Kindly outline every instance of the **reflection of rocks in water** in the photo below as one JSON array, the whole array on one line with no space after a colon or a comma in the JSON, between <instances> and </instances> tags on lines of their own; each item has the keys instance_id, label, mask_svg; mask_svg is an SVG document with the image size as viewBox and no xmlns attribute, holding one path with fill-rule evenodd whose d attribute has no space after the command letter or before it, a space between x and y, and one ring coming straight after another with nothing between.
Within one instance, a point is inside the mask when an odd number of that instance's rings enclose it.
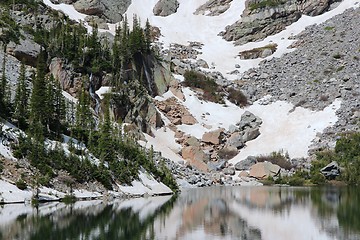
<instances>
[{"instance_id":1,"label":"reflection of rocks in water","mask_svg":"<svg viewBox=\"0 0 360 240\"><path fill-rule=\"evenodd\" d=\"M234 201L234 188L216 188L206 189L205 191L198 189L189 192L181 196L178 201L182 207L181 217L181 223L177 231L176 236L177 239L188 238L195 229L198 231L203 231L204 236L211 236L230 237L237 239L255 239L253 240L261 239L261 234L260 230L249 226L247 222L229 208L229 204ZM166 224L164 227L167 228Z\"/></svg>"}]
</instances>

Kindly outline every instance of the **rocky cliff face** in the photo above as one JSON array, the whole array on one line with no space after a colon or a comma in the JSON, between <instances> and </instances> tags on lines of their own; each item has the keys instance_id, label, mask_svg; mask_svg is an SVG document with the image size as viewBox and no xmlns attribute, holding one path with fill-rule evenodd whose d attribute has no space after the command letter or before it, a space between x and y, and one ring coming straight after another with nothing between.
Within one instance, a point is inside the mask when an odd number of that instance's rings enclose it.
<instances>
[{"instance_id":1,"label":"rocky cliff face","mask_svg":"<svg viewBox=\"0 0 360 240\"><path fill-rule=\"evenodd\" d=\"M318 137L314 146L316 148L324 148L331 147L336 137L336 133L344 131L357 131L359 128L358 124L360 103L360 74L354 70L360 68L359 40L360 36L356 26L359 19L359 9L347 11L343 14L335 17L318 26L313 25L296 37L298 41L292 45L298 48L293 52L287 54L280 58L264 61L260 64L259 68L253 69L245 73L241 81L242 88L252 100L256 100L266 95L271 94L273 98L291 102L295 105L316 110L323 109L337 98L342 98L342 105L338 112L339 121L332 127L326 130L324 134Z\"/></svg>"},{"instance_id":2,"label":"rocky cliff face","mask_svg":"<svg viewBox=\"0 0 360 240\"><path fill-rule=\"evenodd\" d=\"M162 17L168 16L176 12L179 6L179 2L176 0L159 0L153 9L153 12L155 16L164 16Z\"/></svg>"},{"instance_id":3,"label":"rocky cliff face","mask_svg":"<svg viewBox=\"0 0 360 240\"><path fill-rule=\"evenodd\" d=\"M235 41L235 44L243 44L248 42L262 40L268 36L275 34L285 29L285 27L295 22L303 15L315 16L320 14L329 9L330 5L335 1L331 0L322 0L318 1L310 0L304 0L300 1L296 0L246 0L245 7L241 20L228 27L221 34L227 41Z\"/></svg>"},{"instance_id":4,"label":"rocky cliff face","mask_svg":"<svg viewBox=\"0 0 360 240\"><path fill-rule=\"evenodd\" d=\"M120 0L122 1L116 0L76 0L64 0L68 3L73 3L76 10L82 13L89 15L94 15L102 17L110 23L114 23L118 22L122 20L122 15L124 14L131 3L131 0Z\"/></svg>"}]
</instances>

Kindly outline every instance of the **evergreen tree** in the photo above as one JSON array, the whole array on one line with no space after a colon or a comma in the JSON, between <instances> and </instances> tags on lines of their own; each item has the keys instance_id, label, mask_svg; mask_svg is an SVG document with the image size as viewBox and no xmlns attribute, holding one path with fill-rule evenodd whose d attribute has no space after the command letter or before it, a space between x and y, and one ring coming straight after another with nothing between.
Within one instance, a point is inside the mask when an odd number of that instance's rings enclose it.
<instances>
[{"instance_id":1,"label":"evergreen tree","mask_svg":"<svg viewBox=\"0 0 360 240\"><path fill-rule=\"evenodd\" d=\"M75 119L76 117L75 136L81 140L86 140L87 132L92 130L93 129L95 124L93 116L91 112L90 103L90 97L83 86L82 86L79 97L78 98L78 102L76 108L76 112Z\"/></svg>"},{"instance_id":2,"label":"evergreen tree","mask_svg":"<svg viewBox=\"0 0 360 240\"><path fill-rule=\"evenodd\" d=\"M145 39L146 49L148 53L150 52L151 42L151 26L149 20L147 19L144 32L145 36Z\"/></svg>"},{"instance_id":3,"label":"evergreen tree","mask_svg":"<svg viewBox=\"0 0 360 240\"><path fill-rule=\"evenodd\" d=\"M33 86L32 93L30 101L30 127L31 133L37 135L41 132L45 133L45 128L48 117L47 105L46 86L47 86L45 77L46 61L46 53L43 51L41 51L38 58L37 70L36 75L33 79Z\"/></svg>"},{"instance_id":4,"label":"evergreen tree","mask_svg":"<svg viewBox=\"0 0 360 240\"><path fill-rule=\"evenodd\" d=\"M26 128L27 124L28 114L28 109L29 93L27 88L26 77L26 72L24 63L22 63L20 69L20 73L17 84L15 96L14 109L14 118L17 119L18 126L21 130L22 129Z\"/></svg>"},{"instance_id":5,"label":"evergreen tree","mask_svg":"<svg viewBox=\"0 0 360 240\"><path fill-rule=\"evenodd\" d=\"M47 89L46 100L47 100L46 109L48 118L46 122L50 129L55 135L57 137L59 137L61 133L62 126L65 119L65 100L62 94L62 90L59 82L54 79L53 75L51 75L49 79L49 81L47 85Z\"/></svg>"},{"instance_id":6,"label":"evergreen tree","mask_svg":"<svg viewBox=\"0 0 360 240\"><path fill-rule=\"evenodd\" d=\"M100 160L104 162L104 161L109 162L114 161L115 158L114 143L112 136L113 131L110 119L109 106L109 102L107 98L105 98L104 109L104 118L102 124L100 128L99 149L100 156Z\"/></svg>"},{"instance_id":7,"label":"evergreen tree","mask_svg":"<svg viewBox=\"0 0 360 240\"><path fill-rule=\"evenodd\" d=\"M10 88L6 74L6 54L4 54L2 68L2 72L0 84L0 106L1 112L0 110L0 115L5 116L7 116L10 111L11 113L11 95Z\"/></svg>"}]
</instances>

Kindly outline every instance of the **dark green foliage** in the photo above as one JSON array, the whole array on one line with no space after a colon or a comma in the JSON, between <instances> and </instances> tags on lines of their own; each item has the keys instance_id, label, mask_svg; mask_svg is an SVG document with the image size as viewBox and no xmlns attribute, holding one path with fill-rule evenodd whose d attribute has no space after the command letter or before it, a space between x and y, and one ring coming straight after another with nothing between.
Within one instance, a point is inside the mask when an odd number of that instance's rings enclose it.
<instances>
[{"instance_id":1,"label":"dark green foliage","mask_svg":"<svg viewBox=\"0 0 360 240\"><path fill-rule=\"evenodd\" d=\"M75 126L73 129L73 135L77 138L82 141L87 141L87 137L89 133L95 126L93 116L90 110L90 97L88 93L86 92L84 88L82 88L78 97L79 101L76 107L76 118L75 116L76 121Z\"/></svg>"},{"instance_id":2,"label":"dark green foliage","mask_svg":"<svg viewBox=\"0 0 360 240\"><path fill-rule=\"evenodd\" d=\"M247 105L248 105L247 97L239 90L233 89L235 88L230 88L228 91L228 100L238 106L243 107Z\"/></svg>"},{"instance_id":3,"label":"dark green foliage","mask_svg":"<svg viewBox=\"0 0 360 240\"><path fill-rule=\"evenodd\" d=\"M27 127L27 121L29 114L28 108L29 96L29 92L28 87L26 81L26 77L25 66L22 62L20 70L20 76L19 76L15 94L14 111L13 117L17 120L17 126L21 129L26 129Z\"/></svg>"},{"instance_id":4,"label":"dark green foliage","mask_svg":"<svg viewBox=\"0 0 360 240\"><path fill-rule=\"evenodd\" d=\"M65 195L64 198L61 199L61 202L64 202L66 204L72 204L76 202L76 197L73 195Z\"/></svg>"},{"instance_id":5,"label":"dark green foliage","mask_svg":"<svg viewBox=\"0 0 360 240\"><path fill-rule=\"evenodd\" d=\"M4 168L3 161L4 160L0 159L0 174L1 174Z\"/></svg>"},{"instance_id":6,"label":"dark green foliage","mask_svg":"<svg viewBox=\"0 0 360 240\"><path fill-rule=\"evenodd\" d=\"M335 53L337 54L333 55L333 58L338 59L342 58L342 55L339 53Z\"/></svg>"},{"instance_id":7,"label":"dark green foliage","mask_svg":"<svg viewBox=\"0 0 360 240\"><path fill-rule=\"evenodd\" d=\"M203 96L204 100L210 101L218 103L224 103L223 99L223 95L221 94L222 90L214 80L205 76L204 74L192 70L190 71L186 71L184 75L185 80L184 81L184 85L188 87L194 88L198 88L202 90L203 90Z\"/></svg>"},{"instance_id":8,"label":"dark green foliage","mask_svg":"<svg viewBox=\"0 0 360 240\"><path fill-rule=\"evenodd\" d=\"M23 190L27 189L27 186L26 182L22 179L18 179L20 180L16 181L15 185L21 190Z\"/></svg>"},{"instance_id":9,"label":"dark green foliage","mask_svg":"<svg viewBox=\"0 0 360 240\"><path fill-rule=\"evenodd\" d=\"M286 2L287 1L281 0L257 0L259 1L250 4L249 7L250 10L255 10L260 8L271 7L275 7L282 4Z\"/></svg>"},{"instance_id":10,"label":"dark green foliage","mask_svg":"<svg viewBox=\"0 0 360 240\"><path fill-rule=\"evenodd\" d=\"M143 94L146 90L144 86L131 84L131 81L136 80L141 83L145 83L145 68L151 74L154 60L150 47L150 26L148 22L145 30L140 27L140 21L135 15L133 29L129 29L126 18L122 26L117 29L114 43L111 47L108 40L100 36L96 25L90 35L82 25L76 24L56 13L50 13L51 19L47 27L42 26L42 20L34 26L27 26L22 29L28 34L33 35L35 41L42 46L36 65L36 73L32 77L32 91L28 92L24 64L21 68L13 106L6 99L7 81L5 71L0 86L1 112L6 120L16 123L19 128L27 132L27 137L20 135L18 143L12 146L15 158L27 158L32 166L38 169L41 177L36 178L37 184L48 185L61 169L65 171L79 183L96 180L102 183L106 188L111 189L114 182L130 184L137 178L139 171L142 167L157 177L172 188L176 190L177 186L170 172L164 165L158 165L147 152L134 141L129 139L113 127L109 111L110 102L105 102L101 112L96 117L101 118L103 113L103 120L96 126L91 107L91 99L88 92L89 80L85 78L78 97L78 104L70 106L70 113L65 115L66 109L61 87L59 83L53 76L48 74L48 62L55 57L61 58L64 64L74 72L74 76L88 76L92 74L99 80L103 79L104 74L113 73L113 87L127 91L134 90L136 94ZM8 13L0 16L0 26L4 28L0 40L5 45L10 41L18 42L21 38L20 30ZM70 135L80 141L81 146L69 143L70 154L66 154L61 145L51 146L48 140L62 140L62 134ZM31 5L32 1L19 0L15 4L23 4L36 14L41 4ZM124 112L128 112L132 106L128 96L123 95L118 99L125 107ZM84 148L84 144L96 158L100 159L98 166L90 160L92 156ZM13 3L1 1L5 6L9 6ZM97 87L99 83L95 81L93 88ZM121 121L124 116L119 117Z\"/></svg>"},{"instance_id":11,"label":"dark green foliage","mask_svg":"<svg viewBox=\"0 0 360 240\"><path fill-rule=\"evenodd\" d=\"M300 186L304 185L305 180L303 178L295 176L295 177L290 178L288 184L291 186Z\"/></svg>"},{"instance_id":12,"label":"dark green foliage","mask_svg":"<svg viewBox=\"0 0 360 240\"><path fill-rule=\"evenodd\" d=\"M54 79L52 75L51 75L47 82L46 97L46 105L44 111L46 111L47 115L46 123L51 131L51 135L54 135L55 139L60 139L60 135L63 130L62 128L64 124L65 118L66 107L65 106L65 100L62 94L60 83Z\"/></svg>"},{"instance_id":13,"label":"dark green foliage","mask_svg":"<svg viewBox=\"0 0 360 240\"><path fill-rule=\"evenodd\" d=\"M2 68L2 73L0 81L0 107L1 111L0 112L0 116L6 116L10 111L11 106L10 105L10 92L8 84L8 82L6 74L6 67L5 69L6 63L6 56L4 53Z\"/></svg>"},{"instance_id":14,"label":"dark green foliage","mask_svg":"<svg viewBox=\"0 0 360 240\"><path fill-rule=\"evenodd\" d=\"M31 123L30 129L32 134L39 134L44 135L45 131L45 127L47 118L48 118L46 109L47 101L46 97L46 92L47 86L45 77L46 71L46 63L47 55L45 51L41 51L38 58L37 69L36 75L33 79L33 87L30 102L30 125Z\"/></svg>"},{"instance_id":15,"label":"dark green foliage","mask_svg":"<svg viewBox=\"0 0 360 240\"><path fill-rule=\"evenodd\" d=\"M2 30L0 33L0 41L2 44L4 52L5 52L6 47L10 42L19 43L21 37L20 28L19 26L11 16L9 10L7 9L1 8L0 11L0 29Z\"/></svg>"},{"instance_id":16,"label":"dark green foliage","mask_svg":"<svg viewBox=\"0 0 360 240\"><path fill-rule=\"evenodd\" d=\"M343 180L350 184L355 185L360 184L360 133L351 133L343 135L336 143L335 151L323 151L317 154L317 160L312 162L312 174L316 174L321 168L325 166L329 163L333 161L338 162L343 169L339 178L339 180Z\"/></svg>"}]
</instances>

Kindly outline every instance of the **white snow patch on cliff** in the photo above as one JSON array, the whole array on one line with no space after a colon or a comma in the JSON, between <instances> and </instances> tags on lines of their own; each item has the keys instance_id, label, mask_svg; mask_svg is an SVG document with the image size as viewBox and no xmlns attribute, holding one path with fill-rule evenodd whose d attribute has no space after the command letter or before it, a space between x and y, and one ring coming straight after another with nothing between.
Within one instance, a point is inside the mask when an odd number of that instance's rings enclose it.
<instances>
[{"instance_id":1,"label":"white snow patch on cliff","mask_svg":"<svg viewBox=\"0 0 360 240\"><path fill-rule=\"evenodd\" d=\"M47 5L51 8L62 12L68 16L69 18L78 22L85 22L86 14L79 13L78 10L77 12L73 6L74 5L66 4L62 4L64 3L58 4L54 4L49 0L43 0L43 3Z\"/></svg>"},{"instance_id":2,"label":"white snow patch on cliff","mask_svg":"<svg viewBox=\"0 0 360 240\"><path fill-rule=\"evenodd\" d=\"M122 192L126 193L124 194L136 195L140 196L146 194L152 195L161 194L171 194L172 190L168 187L162 183L157 181L149 174L148 173L139 171L139 179L141 180L135 180L132 182L132 186L118 186Z\"/></svg>"},{"instance_id":3,"label":"white snow patch on cliff","mask_svg":"<svg viewBox=\"0 0 360 240\"><path fill-rule=\"evenodd\" d=\"M241 149L239 154L229 161L234 164L251 155L264 155L269 154L274 151L282 150L289 153L290 158L307 157L309 147L318 132L322 132L326 127L331 126L337 121L336 111L340 108L341 100L337 99L322 111L313 111L300 107L295 107L290 103L282 101L277 101L266 105L262 105L262 99L250 106L245 108L240 108L229 102L227 102L226 106L210 102L199 100L194 92L187 88L183 88L186 98L184 104L199 123L192 125L181 125L177 127L187 134L195 137L201 139L204 133L221 128L229 129L229 125L234 125L240 121L242 115L245 111L249 111L261 118L263 122L260 128L261 135L254 140L247 142L245 147ZM163 156L178 162L181 161L181 157L177 154L182 147L174 141L174 133L170 130L166 132L162 129L154 131L155 138L147 136L148 144L153 145L154 149L163 153Z\"/></svg>"},{"instance_id":4,"label":"white snow patch on cliff","mask_svg":"<svg viewBox=\"0 0 360 240\"><path fill-rule=\"evenodd\" d=\"M110 93L112 89L111 87L107 86L103 86L101 87L96 91L94 92L100 97L98 98L102 99L104 98L104 94Z\"/></svg>"},{"instance_id":5,"label":"white snow patch on cliff","mask_svg":"<svg viewBox=\"0 0 360 240\"><path fill-rule=\"evenodd\" d=\"M197 1L179 0L180 5L176 13L165 17L155 16L152 10L158 0L148 0L145 5L143 0L133 0L126 13L131 24L133 14L137 14L145 24L145 19L149 19L151 25L159 27L161 32L160 42L164 42L164 47L168 48L171 43L176 43L186 45L191 41L202 42L204 45L198 58L202 58L210 64L215 66L215 71L219 71L225 76L230 79L235 79L239 77L238 75L228 74L235 69L235 65L238 64L242 67L238 70L240 74L253 67L256 67L262 59L248 60L241 60L238 56L238 52L258 47L262 47L270 43L274 43L278 44L278 49L273 55L267 58L279 57L285 53L293 50L288 48L295 40L289 40L289 37L298 34L308 26L321 23L343 12L347 9L357 6L355 0L345 0L339 4L336 8L319 16L312 17L303 15L296 23L289 26L283 31L277 34L255 43L250 43L240 46L234 46L232 42L228 42L218 35L228 25L230 25L241 19L241 14L245 8L245 1L233 1L227 11L218 16L194 15L195 10L207 1L203 0Z\"/></svg>"}]
</instances>

